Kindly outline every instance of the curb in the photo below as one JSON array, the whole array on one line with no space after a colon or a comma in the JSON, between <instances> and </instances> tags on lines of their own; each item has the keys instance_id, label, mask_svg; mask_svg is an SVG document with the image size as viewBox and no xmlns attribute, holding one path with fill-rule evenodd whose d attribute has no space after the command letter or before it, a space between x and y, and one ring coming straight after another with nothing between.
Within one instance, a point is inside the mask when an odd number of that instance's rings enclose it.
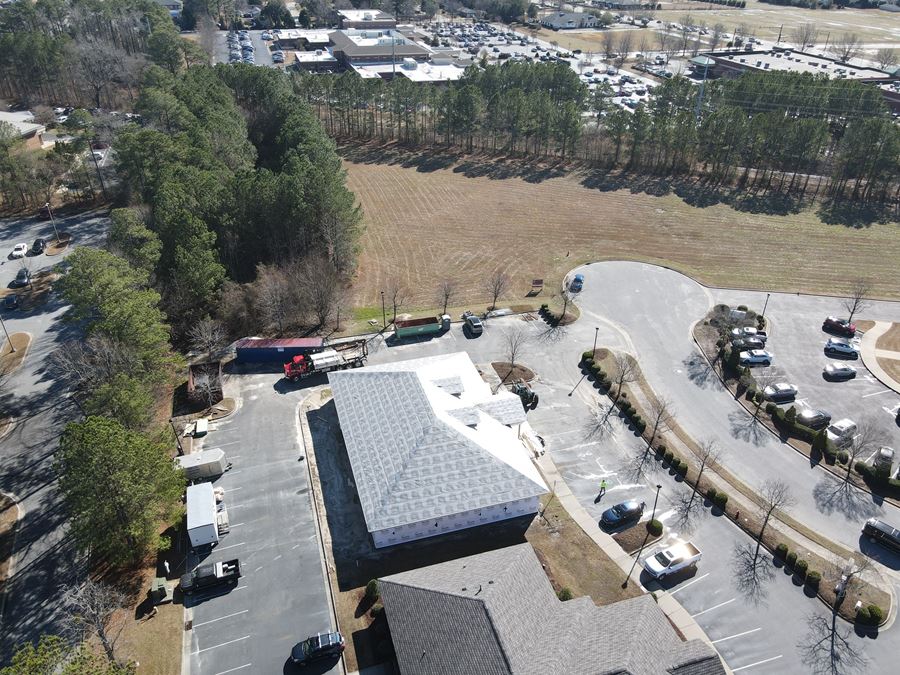
<instances>
[{"instance_id":1,"label":"curb","mask_svg":"<svg viewBox=\"0 0 900 675\"><path fill-rule=\"evenodd\" d=\"M886 373L878 362L876 345L877 339L889 331L893 323L876 321L873 328L865 332L860 343L860 357L864 365L870 372L881 384L897 393L900 393L900 384ZM871 361L871 364L867 359L867 355Z\"/></svg>"},{"instance_id":2,"label":"curb","mask_svg":"<svg viewBox=\"0 0 900 675\"><path fill-rule=\"evenodd\" d=\"M12 543L9 561L5 579L3 583L3 591L0 595L0 634L2 634L5 610L10 582L15 574L17 561L15 553L16 549L16 542L19 532L19 524L25 514L25 510L17 496L13 493L9 493L1 490L0 494L12 500L13 504L16 508L18 514L14 526Z\"/></svg>"}]
</instances>

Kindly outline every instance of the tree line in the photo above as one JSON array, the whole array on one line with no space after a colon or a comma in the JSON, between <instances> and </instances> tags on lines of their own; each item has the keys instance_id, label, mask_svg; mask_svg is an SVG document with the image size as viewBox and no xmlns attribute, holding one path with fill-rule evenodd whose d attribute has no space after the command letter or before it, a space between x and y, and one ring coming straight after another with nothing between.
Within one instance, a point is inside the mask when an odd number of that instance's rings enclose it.
<instances>
[{"instance_id":1,"label":"tree line","mask_svg":"<svg viewBox=\"0 0 900 675\"><path fill-rule=\"evenodd\" d=\"M751 189L804 190L811 176L827 176L830 196L879 201L897 197L900 150L900 131L892 121L878 88L857 81L789 72L747 73L732 79L707 80L701 87L680 76L657 85L649 102L628 112L612 102L613 88L604 82L591 92L566 63L557 62L470 66L461 80L445 87L413 83L401 77L391 81L365 80L350 72L338 75L294 74L294 88L314 107L332 135L420 145L455 147L464 150L583 161L593 165L659 175L700 175L719 185L738 180Z\"/></svg>"}]
</instances>

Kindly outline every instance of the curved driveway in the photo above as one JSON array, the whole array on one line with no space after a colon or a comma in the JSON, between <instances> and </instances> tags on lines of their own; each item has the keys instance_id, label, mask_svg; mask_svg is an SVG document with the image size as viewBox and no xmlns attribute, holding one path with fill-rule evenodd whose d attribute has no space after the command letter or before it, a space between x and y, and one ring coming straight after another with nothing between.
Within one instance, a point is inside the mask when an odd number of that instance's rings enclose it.
<instances>
[{"instance_id":1,"label":"curved driveway","mask_svg":"<svg viewBox=\"0 0 900 675\"><path fill-rule=\"evenodd\" d=\"M787 481L797 501L790 514L833 540L857 550L860 546L860 529L864 519L873 515L900 525L900 510L858 490L849 500L832 497L837 483L825 470L811 468L808 460L751 420L710 370L691 338L691 325L703 316L714 303L744 304L760 310L766 298L766 293L708 289L682 274L664 268L634 262L607 262L587 265L575 270L585 276L584 290L576 301L586 321L615 323L641 364L644 375L654 390L672 401L676 418L684 429L696 439L716 438L722 448L722 463L751 486L760 486L767 478ZM824 316L841 312L839 299L772 293L767 311L774 330L769 344L776 357L773 369L800 385L801 401L830 410L837 417L849 416L859 421L861 409L893 447L900 448L898 430L889 413L892 406L900 405L900 397L867 379L861 363L859 381L840 384L823 382L820 375L825 358L820 349L825 337L819 330ZM866 314L887 320L900 320L900 303L878 302ZM885 558L863 541L865 552L879 557L896 570L900 561Z\"/></svg>"}]
</instances>

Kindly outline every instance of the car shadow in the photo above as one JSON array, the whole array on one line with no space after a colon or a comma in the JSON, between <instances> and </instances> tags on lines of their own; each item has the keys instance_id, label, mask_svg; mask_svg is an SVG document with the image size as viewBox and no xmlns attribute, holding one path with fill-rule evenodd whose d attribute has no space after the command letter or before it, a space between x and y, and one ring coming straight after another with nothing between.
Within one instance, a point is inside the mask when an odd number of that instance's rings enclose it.
<instances>
[{"instance_id":1,"label":"car shadow","mask_svg":"<svg viewBox=\"0 0 900 675\"><path fill-rule=\"evenodd\" d=\"M679 584L696 576L697 572L697 567L690 567L675 574L667 576L662 580L655 578L644 570L641 571L640 580L645 587L649 584L655 583L663 590L668 591Z\"/></svg>"},{"instance_id":2,"label":"car shadow","mask_svg":"<svg viewBox=\"0 0 900 675\"><path fill-rule=\"evenodd\" d=\"M340 659L339 657L331 657L315 661L307 665L294 664L289 656L285 661L282 671L283 675L295 675L302 673L305 675L319 675L330 672L335 671Z\"/></svg>"},{"instance_id":3,"label":"car shadow","mask_svg":"<svg viewBox=\"0 0 900 675\"><path fill-rule=\"evenodd\" d=\"M859 538L859 549L863 554L889 568L895 570L900 570L900 553L895 553L876 542L872 542L866 535L861 534Z\"/></svg>"}]
</instances>

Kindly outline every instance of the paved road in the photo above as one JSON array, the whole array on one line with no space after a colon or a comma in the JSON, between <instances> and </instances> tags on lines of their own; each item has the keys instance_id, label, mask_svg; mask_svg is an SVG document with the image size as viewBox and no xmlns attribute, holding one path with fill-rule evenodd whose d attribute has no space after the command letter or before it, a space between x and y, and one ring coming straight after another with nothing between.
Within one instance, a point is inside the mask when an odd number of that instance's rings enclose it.
<instances>
[{"instance_id":1,"label":"paved road","mask_svg":"<svg viewBox=\"0 0 900 675\"><path fill-rule=\"evenodd\" d=\"M187 602L194 619L190 638L190 672L195 674L295 672L287 661L292 645L315 632L334 630L310 495L308 476L299 441L297 410L304 392L285 384L276 374L229 376L229 386L239 390L241 408L232 416L212 425L203 447L221 447L234 467L213 484L224 488L231 529L206 560L216 561L239 557L245 574L237 587L227 593L208 597L196 595ZM315 666L313 672L339 671L339 667L332 661Z\"/></svg>"},{"instance_id":2,"label":"paved road","mask_svg":"<svg viewBox=\"0 0 900 675\"><path fill-rule=\"evenodd\" d=\"M62 343L76 337L75 332L61 321L65 308L54 295L44 306L33 310L4 312L4 320L10 333L24 331L32 333L33 341L23 367L3 384L0 393L4 410L11 410L17 418L14 428L0 443L0 490L17 495L25 512L15 544L16 571L8 586L0 633L0 662L5 662L20 642L37 639L42 633L57 633L61 616L59 587L80 578L82 570L77 563L78 558L66 535L66 521L51 468L54 451L64 424L77 418L77 411L65 398L65 393L54 387L50 375L45 369L46 359ZM36 237L52 238L51 222L32 219L3 219L0 237L0 285L7 286L22 264L22 260L10 260L5 257L17 242L31 244ZM57 219L58 229L72 232L78 245L97 245L104 239L108 223L106 218L96 213ZM30 256L25 262L34 273L62 261L63 257Z\"/></svg>"},{"instance_id":3,"label":"paved road","mask_svg":"<svg viewBox=\"0 0 900 675\"><path fill-rule=\"evenodd\" d=\"M752 420L712 374L691 339L690 328L716 301L762 308L766 294L708 290L675 271L639 263L613 262L586 266L578 270L585 275L585 289L577 301L585 320L614 325L629 343L653 389L673 401L675 415L682 427L696 439L716 438L721 444L723 464L751 486L760 486L767 478L787 481L797 502L790 515L835 541L881 555L859 536L865 518L875 516L900 524L900 510L858 490L851 499L833 499L836 481L822 469L810 467L809 461ZM838 299L772 294L767 311L773 322L771 345L778 368L782 368L806 391L812 404L828 408L839 417L847 414L861 419L875 398L879 405L898 405L898 396L867 380L863 374L857 383L828 383L816 381L826 359L819 349L824 341L819 330L823 316L841 312ZM872 418L892 444L900 448L900 434L890 415L883 413ZM900 320L900 303L875 303L868 314L889 320ZM881 559L894 570L900 569L900 557L883 554Z\"/></svg>"}]
</instances>

